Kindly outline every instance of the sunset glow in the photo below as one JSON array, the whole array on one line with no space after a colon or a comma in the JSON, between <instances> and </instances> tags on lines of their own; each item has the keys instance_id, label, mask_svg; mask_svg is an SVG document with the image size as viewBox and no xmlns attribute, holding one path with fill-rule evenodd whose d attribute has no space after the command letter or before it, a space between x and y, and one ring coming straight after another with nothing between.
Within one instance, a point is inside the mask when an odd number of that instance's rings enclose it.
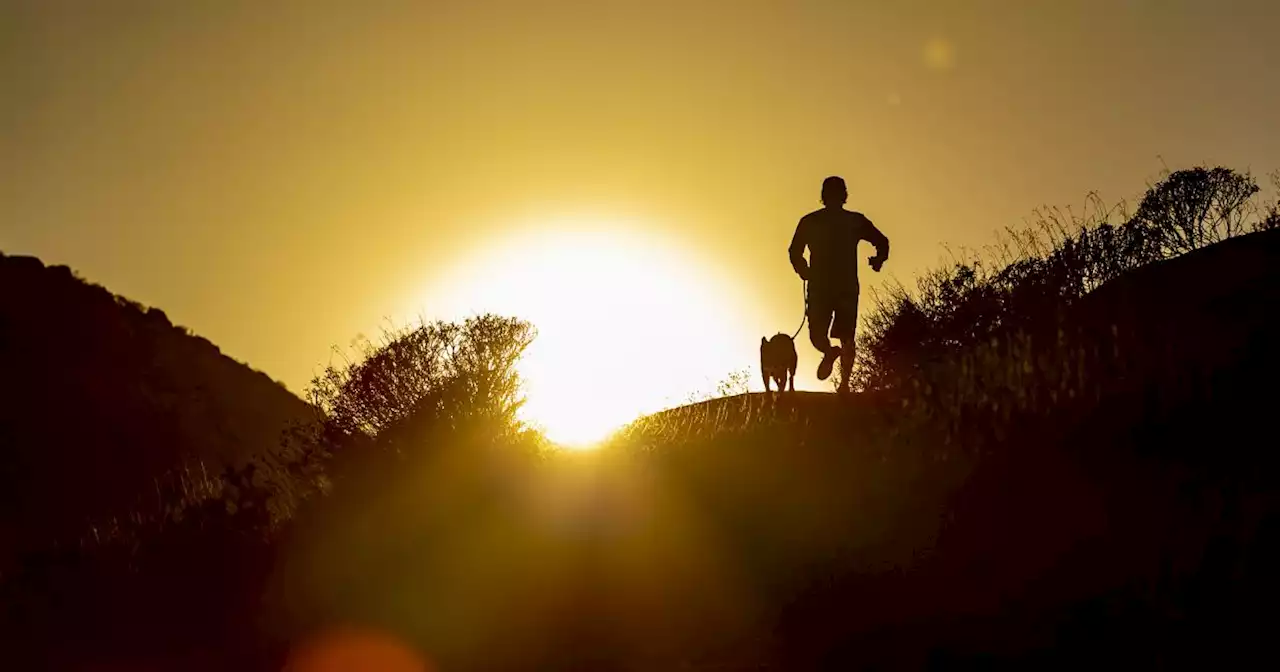
<instances>
[{"instance_id":1,"label":"sunset glow","mask_svg":"<svg viewBox=\"0 0 1280 672\"><path fill-rule=\"evenodd\" d=\"M474 268L495 268L487 253L522 228L540 228L592 208L575 224L609 230L622 221L659 240L683 233L680 250L747 294L756 316L701 335L687 329L679 350L700 366L709 351L795 327L803 306L784 251L799 217L818 206L819 182L837 174L849 181L850 207L865 213L894 240L893 260L883 274L863 274L864 309L877 286L934 266L944 249L979 248L1042 204L1078 206L1091 191L1109 202L1135 198L1166 168L1202 162L1272 171L1280 154L1280 88L1258 84L1257 69L1277 61L1275 2L1214 3L1088 0L1074 3L955 2L899 3L818 0L812 3L674 2L597 3L492 1L455 3L153 3L18 2L0 9L7 127L0 140L0 249L60 264L166 314L301 394L336 346L379 329L384 318L438 314L437 268L466 257ZM817 352L801 343L798 385L816 391ZM1215 95L1187 96L1213 80ZM452 302L455 315L484 309ZM546 349L556 327L541 321Z\"/></svg>"},{"instance_id":2,"label":"sunset glow","mask_svg":"<svg viewBox=\"0 0 1280 672\"><path fill-rule=\"evenodd\" d=\"M526 384L527 403L522 412L525 420L543 429L550 439L568 448L588 448L635 417L681 402L732 371L751 365L753 339L716 337L720 334L744 333L741 304L709 268L679 248L621 226L593 228L591 220L571 220L542 232L513 237L462 263L429 293L424 304L429 315L456 318L487 311L530 320L539 334L519 367Z\"/></svg>"}]
</instances>

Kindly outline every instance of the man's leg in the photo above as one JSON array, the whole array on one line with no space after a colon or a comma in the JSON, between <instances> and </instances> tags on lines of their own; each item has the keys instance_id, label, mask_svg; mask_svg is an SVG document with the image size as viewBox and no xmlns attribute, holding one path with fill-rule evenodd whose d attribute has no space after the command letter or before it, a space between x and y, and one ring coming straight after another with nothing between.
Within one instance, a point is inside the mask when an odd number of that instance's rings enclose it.
<instances>
[{"instance_id":1,"label":"man's leg","mask_svg":"<svg viewBox=\"0 0 1280 672\"><path fill-rule=\"evenodd\" d=\"M843 393L851 392L852 374L852 370L856 355L856 347L855 338L851 336L841 339L841 352L840 356L841 370L841 377L839 385L839 391Z\"/></svg>"},{"instance_id":2,"label":"man's leg","mask_svg":"<svg viewBox=\"0 0 1280 672\"><path fill-rule=\"evenodd\" d=\"M841 298L836 305L832 331L834 335L840 339L840 351L841 377L839 382L838 391L844 393L850 392L852 383L852 370L856 357L856 330L858 302L856 293Z\"/></svg>"},{"instance_id":3,"label":"man's leg","mask_svg":"<svg viewBox=\"0 0 1280 672\"><path fill-rule=\"evenodd\" d=\"M830 377L836 359L839 355L840 348L832 344L829 337L831 326L835 311L830 304L822 301L815 301L811 294L809 310L809 333L811 344L824 356L817 370L817 376L819 380L825 380Z\"/></svg>"}]
</instances>

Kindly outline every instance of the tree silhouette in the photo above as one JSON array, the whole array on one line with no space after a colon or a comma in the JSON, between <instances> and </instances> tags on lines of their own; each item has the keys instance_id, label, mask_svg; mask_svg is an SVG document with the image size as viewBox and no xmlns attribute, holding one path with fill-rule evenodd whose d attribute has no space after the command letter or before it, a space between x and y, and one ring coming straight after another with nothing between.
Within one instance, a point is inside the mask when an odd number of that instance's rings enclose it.
<instances>
[{"instance_id":1,"label":"tree silhouette","mask_svg":"<svg viewBox=\"0 0 1280 672\"><path fill-rule=\"evenodd\" d=\"M1211 169L1198 167L1175 172L1149 190L1143 199L1133 221L1147 233L1145 241L1157 247L1161 258L1169 258L1244 233L1246 219L1251 213L1250 202L1260 188L1248 173L1240 174L1222 166Z\"/></svg>"}]
</instances>

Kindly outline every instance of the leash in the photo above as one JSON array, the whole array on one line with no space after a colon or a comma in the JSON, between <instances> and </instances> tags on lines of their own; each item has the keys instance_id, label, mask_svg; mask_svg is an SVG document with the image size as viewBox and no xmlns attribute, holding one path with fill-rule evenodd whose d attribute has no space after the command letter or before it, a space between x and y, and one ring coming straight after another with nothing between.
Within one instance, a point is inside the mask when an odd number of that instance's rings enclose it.
<instances>
[{"instance_id":1,"label":"leash","mask_svg":"<svg viewBox=\"0 0 1280 672\"><path fill-rule=\"evenodd\" d=\"M801 322L794 334L791 337L793 342L803 328L807 319L808 297L807 285L808 283L806 279L802 283L803 302L804 308Z\"/></svg>"}]
</instances>

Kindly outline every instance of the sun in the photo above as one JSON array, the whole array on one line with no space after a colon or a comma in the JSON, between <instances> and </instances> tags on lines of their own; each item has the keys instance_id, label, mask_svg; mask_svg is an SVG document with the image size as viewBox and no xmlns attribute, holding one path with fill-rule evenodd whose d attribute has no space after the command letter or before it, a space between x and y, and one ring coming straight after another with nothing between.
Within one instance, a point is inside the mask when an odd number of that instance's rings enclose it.
<instances>
[{"instance_id":1,"label":"sun","mask_svg":"<svg viewBox=\"0 0 1280 672\"><path fill-rule=\"evenodd\" d=\"M636 417L684 402L691 394L750 364L752 339L743 337L735 348L733 334L741 334L742 308L730 284L715 274L713 265L684 249L632 227L533 227L525 234L507 238L463 261L429 292L426 305L453 318L488 312L527 319L539 333L519 366L527 397L521 416L557 444L572 449L590 448Z\"/></svg>"}]
</instances>

